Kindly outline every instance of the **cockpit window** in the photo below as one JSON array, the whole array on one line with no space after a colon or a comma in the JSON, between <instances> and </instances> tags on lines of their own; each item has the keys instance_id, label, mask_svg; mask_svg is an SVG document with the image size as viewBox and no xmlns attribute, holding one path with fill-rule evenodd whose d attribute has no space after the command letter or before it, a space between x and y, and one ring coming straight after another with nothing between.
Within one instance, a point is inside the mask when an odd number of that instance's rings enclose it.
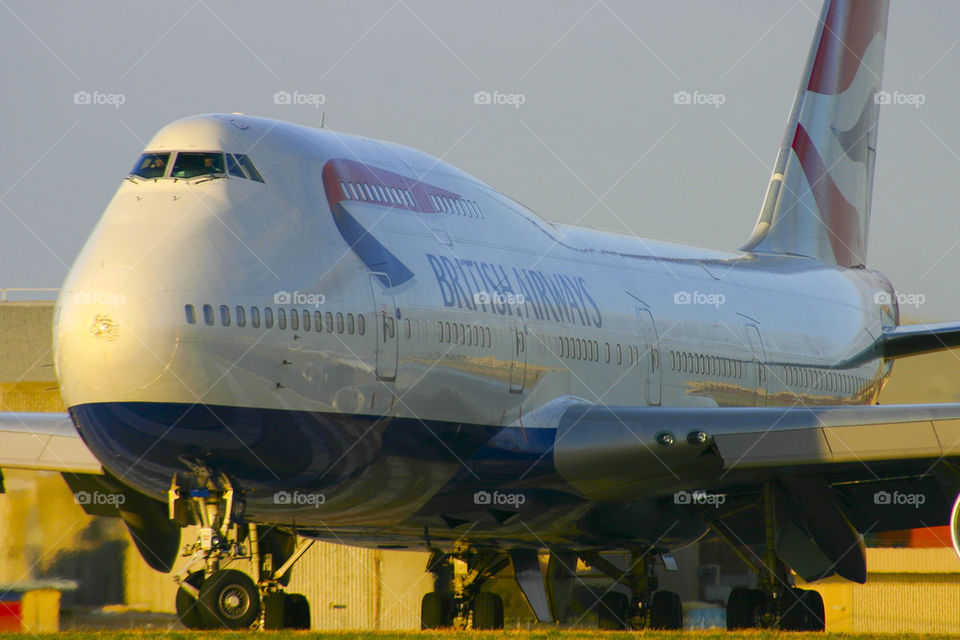
<instances>
[{"instance_id":1,"label":"cockpit window","mask_svg":"<svg viewBox=\"0 0 960 640\"><path fill-rule=\"evenodd\" d=\"M138 176L144 178L160 178L164 176L169 162L170 153L144 153L137 161L131 171L131 175Z\"/></svg>"},{"instance_id":2,"label":"cockpit window","mask_svg":"<svg viewBox=\"0 0 960 640\"><path fill-rule=\"evenodd\" d=\"M226 154L228 170L231 176L242 178L246 178L246 175L244 173L235 157L231 154Z\"/></svg>"},{"instance_id":3,"label":"cockpit window","mask_svg":"<svg viewBox=\"0 0 960 640\"><path fill-rule=\"evenodd\" d=\"M263 178L252 162L246 154L234 154L238 161L244 168L251 179L262 183L265 182Z\"/></svg>"},{"instance_id":4,"label":"cockpit window","mask_svg":"<svg viewBox=\"0 0 960 640\"><path fill-rule=\"evenodd\" d=\"M174 178L193 178L203 176L213 176L225 174L224 161L224 155L220 153L192 152L178 152L171 175Z\"/></svg>"}]
</instances>

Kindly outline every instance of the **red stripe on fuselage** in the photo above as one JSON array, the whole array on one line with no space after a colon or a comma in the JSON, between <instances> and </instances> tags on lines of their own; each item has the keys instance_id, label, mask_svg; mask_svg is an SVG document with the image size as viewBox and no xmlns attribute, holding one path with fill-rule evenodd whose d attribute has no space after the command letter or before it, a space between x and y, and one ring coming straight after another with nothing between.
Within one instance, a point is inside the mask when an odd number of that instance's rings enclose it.
<instances>
[{"instance_id":1,"label":"red stripe on fuselage","mask_svg":"<svg viewBox=\"0 0 960 640\"><path fill-rule=\"evenodd\" d=\"M395 188L409 193L414 203L413 207L404 202L393 202L388 197L386 201L365 198L360 201L387 206L391 208L426 213L438 213L431 201L429 195L440 195L455 199L462 198L458 194L429 184L411 179L395 172L373 167L358 161L340 158L329 160L324 166L322 172L323 184L328 201L331 206L345 200L357 200L350 194L343 191L342 183Z\"/></svg>"}]
</instances>

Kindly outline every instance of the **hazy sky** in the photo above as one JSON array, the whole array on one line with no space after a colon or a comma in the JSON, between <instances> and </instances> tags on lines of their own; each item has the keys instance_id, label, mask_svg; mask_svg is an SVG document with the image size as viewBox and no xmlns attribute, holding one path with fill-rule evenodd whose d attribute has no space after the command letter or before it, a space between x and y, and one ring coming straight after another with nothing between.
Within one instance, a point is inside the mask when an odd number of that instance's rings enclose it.
<instances>
[{"instance_id":1,"label":"hazy sky","mask_svg":"<svg viewBox=\"0 0 960 640\"><path fill-rule=\"evenodd\" d=\"M0 257L0 287L57 287L111 196L152 134L167 122L198 112L235 111L319 126L323 110L330 129L400 142L443 157L551 219L664 239L725 248L739 247L752 229L820 9L817 0L685 1L569 1L201 2L51 2L0 0ZM960 230L960 32L960 4L952 0L893 1L883 85L886 90L921 96L924 104L882 107L878 159L868 263L886 273L901 292L924 295L926 303L911 315L933 319L959 318ZM723 95L723 105L675 105L672 97L678 90ZM473 98L478 90L520 95L523 105L477 105ZM303 104L276 104L276 92L298 93ZM84 91L103 104L74 104L74 94Z\"/></svg>"}]
</instances>

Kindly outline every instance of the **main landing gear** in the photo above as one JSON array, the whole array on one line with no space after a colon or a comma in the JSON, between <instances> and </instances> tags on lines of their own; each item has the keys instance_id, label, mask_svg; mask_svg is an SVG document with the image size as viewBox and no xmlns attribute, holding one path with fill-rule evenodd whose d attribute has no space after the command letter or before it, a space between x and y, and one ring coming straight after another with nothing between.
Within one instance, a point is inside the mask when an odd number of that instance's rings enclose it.
<instances>
[{"instance_id":1,"label":"main landing gear","mask_svg":"<svg viewBox=\"0 0 960 640\"><path fill-rule=\"evenodd\" d=\"M825 631L825 613L822 597L817 591L801 589L790 585L788 568L776 553L777 528L773 485L768 481L764 486L761 501L763 511L765 536L764 550L759 558L745 554L721 519L711 523L713 530L758 574L759 584L757 589L737 588L731 591L727 606L727 628L731 630L756 628L777 629L788 631Z\"/></svg>"},{"instance_id":2,"label":"main landing gear","mask_svg":"<svg viewBox=\"0 0 960 640\"><path fill-rule=\"evenodd\" d=\"M290 570L314 542L298 544L295 534L272 529L262 533L256 524L239 522L238 517L240 511L232 485L224 474L215 475L200 467L194 471L198 481L193 488L181 488L175 476L168 494L171 519L182 525L199 524L200 530L197 540L184 548L184 555L191 557L185 568L174 579L180 584L176 596L176 610L181 623L189 629L212 629L283 628L310 629L310 608L305 596L285 593L282 588L288 583ZM253 577L227 565L240 561L248 561Z\"/></svg>"},{"instance_id":3,"label":"main landing gear","mask_svg":"<svg viewBox=\"0 0 960 640\"><path fill-rule=\"evenodd\" d=\"M428 569L434 576L435 590L424 595L421 605L421 629L436 629L445 627L483 629L502 629L504 625L503 602L501 596L488 591L481 591L483 584L510 562L509 557L501 553L471 550L453 555L435 551L428 562Z\"/></svg>"},{"instance_id":4,"label":"main landing gear","mask_svg":"<svg viewBox=\"0 0 960 640\"><path fill-rule=\"evenodd\" d=\"M640 629L679 630L683 628L682 602L678 593L656 589L659 583L653 571L658 554L652 550L636 550L631 553L632 562L625 572L596 552L580 552L583 560L613 579L615 584L625 584L631 592L629 597L619 591L607 590L596 607L599 628L610 630ZM671 556L664 556L664 562L669 566L674 562Z\"/></svg>"},{"instance_id":5,"label":"main landing gear","mask_svg":"<svg viewBox=\"0 0 960 640\"><path fill-rule=\"evenodd\" d=\"M632 593L630 597L616 591L608 591L596 605L599 625L601 629L616 629L647 628L677 630L683 627L682 603L678 594L667 591L657 591L653 567L657 553L635 552L633 564L627 571L623 571L597 553L568 551L552 554L545 577L541 572L537 551L520 549L509 552L467 549L448 553L434 551L427 568L434 576L434 590L423 597L421 609L421 628L426 629L445 628L502 629L504 625L503 601L499 595L482 589L485 583L511 562L516 580L533 612L542 623L562 620L574 578L578 555L619 584L627 585Z\"/></svg>"}]
</instances>

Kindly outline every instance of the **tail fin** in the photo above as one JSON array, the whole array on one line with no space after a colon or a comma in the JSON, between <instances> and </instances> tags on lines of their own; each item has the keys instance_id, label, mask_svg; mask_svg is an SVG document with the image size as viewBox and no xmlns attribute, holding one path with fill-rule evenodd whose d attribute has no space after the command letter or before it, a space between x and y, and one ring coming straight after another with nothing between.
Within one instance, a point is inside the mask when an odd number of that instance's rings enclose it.
<instances>
[{"instance_id":1,"label":"tail fin","mask_svg":"<svg viewBox=\"0 0 960 640\"><path fill-rule=\"evenodd\" d=\"M889 0L827 0L820 17L818 28L754 232L743 249L748 251L806 255L831 264L851 267L865 264L876 148L879 101L877 97L881 80Z\"/></svg>"}]
</instances>

